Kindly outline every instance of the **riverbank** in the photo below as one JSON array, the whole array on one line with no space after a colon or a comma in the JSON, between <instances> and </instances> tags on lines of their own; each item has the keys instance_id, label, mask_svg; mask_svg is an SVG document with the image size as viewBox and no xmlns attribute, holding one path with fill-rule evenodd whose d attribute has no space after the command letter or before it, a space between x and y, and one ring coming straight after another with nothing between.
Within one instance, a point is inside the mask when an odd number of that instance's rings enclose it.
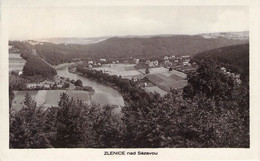
<instances>
[{"instance_id":1,"label":"riverbank","mask_svg":"<svg viewBox=\"0 0 260 161\"><path fill-rule=\"evenodd\" d=\"M109 104L110 105L116 105L120 107L125 106L125 102L123 98L123 97L118 90L113 87L106 85L95 80L84 77L82 74L75 71L71 71L73 70L71 68L69 73L69 66L74 64L76 63L67 63L59 66L63 68L61 68L57 69L57 75L61 77L77 80L81 80L83 84L83 86L88 86L92 87L95 91L94 95L92 95L92 101L97 104L99 104L102 106Z\"/></svg>"}]
</instances>

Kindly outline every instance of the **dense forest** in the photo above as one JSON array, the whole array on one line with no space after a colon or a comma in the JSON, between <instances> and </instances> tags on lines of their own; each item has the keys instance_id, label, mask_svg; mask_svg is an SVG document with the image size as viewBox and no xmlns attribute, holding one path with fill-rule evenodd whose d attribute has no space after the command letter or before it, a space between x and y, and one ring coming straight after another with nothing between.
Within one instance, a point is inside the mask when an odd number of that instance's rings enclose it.
<instances>
[{"instance_id":1,"label":"dense forest","mask_svg":"<svg viewBox=\"0 0 260 161\"><path fill-rule=\"evenodd\" d=\"M243 44L241 45L236 45L224 47L206 51L198 54L194 56L193 61L200 62L201 60L208 61L213 61L219 65L225 67L229 70L234 73L241 74L241 79L246 82L250 81L249 80L249 44Z\"/></svg>"},{"instance_id":2,"label":"dense forest","mask_svg":"<svg viewBox=\"0 0 260 161\"><path fill-rule=\"evenodd\" d=\"M16 48L23 49L31 48L36 50L37 54L53 65L57 65L65 62L69 62L80 59L89 60L96 60L102 58L115 60L128 59L131 57L137 57L141 59L161 59L165 56L178 55L193 55L205 51L212 49L231 45L242 44L248 43L248 40L238 40L223 38L218 38L206 39L201 36L177 35L167 37L160 37L138 38L122 38L116 37L110 38L104 41L94 44L85 45L77 44L62 44L44 43L40 44L32 45L26 42L10 42L8 43Z\"/></svg>"},{"instance_id":3,"label":"dense forest","mask_svg":"<svg viewBox=\"0 0 260 161\"><path fill-rule=\"evenodd\" d=\"M26 76L31 76L40 75L46 77L50 77L56 75L57 73L55 69L46 63L40 58L36 56L30 56L32 57L28 58L24 66L23 71L23 75Z\"/></svg>"},{"instance_id":4,"label":"dense forest","mask_svg":"<svg viewBox=\"0 0 260 161\"><path fill-rule=\"evenodd\" d=\"M218 147L249 148L249 89L247 84L236 84L219 73L219 65L205 61L200 63L199 67L196 72L189 76L188 82L190 87L197 88L195 93L188 92L185 97L180 93L173 90L163 97L155 93L143 93L142 89L134 84L129 80L125 80L116 76L110 76L101 72L95 74L90 70L85 70L78 68L85 76L112 84L121 90L124 95L124 99L129 98L125 106L119 115L113 112L115 106L109 105L102 107L94 104L86 105L79 101L71 99L65 94L60 95L59 107L55 107L44 110L44 108L38 107L28 94L26 95L25 102L25 106L19 113L11 112L10 117L10 148L102 148L142 148L175 147L179 148L204 147L208 148ZM220 76L220 78L214 81L215 76Z\"/></svg>"}]
</instances>

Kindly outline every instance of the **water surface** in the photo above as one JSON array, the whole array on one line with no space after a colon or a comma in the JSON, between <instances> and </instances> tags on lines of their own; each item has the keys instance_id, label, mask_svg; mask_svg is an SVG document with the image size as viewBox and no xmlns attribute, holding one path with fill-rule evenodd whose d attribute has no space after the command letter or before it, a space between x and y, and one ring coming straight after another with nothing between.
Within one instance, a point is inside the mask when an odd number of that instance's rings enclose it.
<instances>
[{"instance_id":1,"label":"water surface","mask_svg":"<svg viewBox=\"0 0 260 161\"><path fill-rule=\"evenodd\" d=\"M115 105L124 106L124 101L122 95L116 90L108 86L103 85L95 81L84 77L77 74L71 73L68 70L68 68L69 64L65 65L61 65L63 66L59 68L57 70L57 75L60 76L67 78L73 79L75 80L80 79L83 83L84 86L90 86L95 90L95 94L92 97L92 101L101 105L112 104L110 105Z\"/></svg>"}]
</instances>

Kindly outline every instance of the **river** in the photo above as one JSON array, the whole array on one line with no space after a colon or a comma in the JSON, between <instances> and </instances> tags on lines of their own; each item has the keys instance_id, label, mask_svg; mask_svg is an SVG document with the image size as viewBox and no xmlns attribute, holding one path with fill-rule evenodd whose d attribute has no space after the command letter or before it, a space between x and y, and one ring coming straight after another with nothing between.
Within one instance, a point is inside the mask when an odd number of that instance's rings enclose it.
<instances>
[{"instance_id":1,"label":"river","mask_svg":"<svg viewBox=\"0 0 260 161\"><path fill-rule=\"evenodd\" d=\"M71 64L63 64L58 68L56 68L57 72L57 75L60 76L67 78L73 79L75 80L80 79L83 83L84 86L90 86L95 90L95 94L92 97L92 101L98 104L103 105L109 104L113 105L124 106L124 101L122 95L116 90L108 86L103 85L90 79L84 77L73 73L70 73L68 70L68 66Z\"/></svg>"}]
</instances>

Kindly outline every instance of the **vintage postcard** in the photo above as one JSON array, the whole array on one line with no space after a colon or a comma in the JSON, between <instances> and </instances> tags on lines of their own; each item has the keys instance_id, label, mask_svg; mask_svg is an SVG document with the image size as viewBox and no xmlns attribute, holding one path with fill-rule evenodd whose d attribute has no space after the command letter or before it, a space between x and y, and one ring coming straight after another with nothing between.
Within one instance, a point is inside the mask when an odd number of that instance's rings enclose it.
<instances>
[{"instance_id":1,"label":"vintage postcard","mask_svg":"<svg viewBox=\"0 0 260 161\"><path fill-rule=\"evenodd\" d=\"M259 8L259 1L199 1L193 4L188 1L78 1L11 0L1 2L1 89L2 93L1 100L1 143L0 160L149 160L260 160L259 151L259 112L257 99L259 72L258 64L259 58Z\"/></svg>"}]
</instances>

